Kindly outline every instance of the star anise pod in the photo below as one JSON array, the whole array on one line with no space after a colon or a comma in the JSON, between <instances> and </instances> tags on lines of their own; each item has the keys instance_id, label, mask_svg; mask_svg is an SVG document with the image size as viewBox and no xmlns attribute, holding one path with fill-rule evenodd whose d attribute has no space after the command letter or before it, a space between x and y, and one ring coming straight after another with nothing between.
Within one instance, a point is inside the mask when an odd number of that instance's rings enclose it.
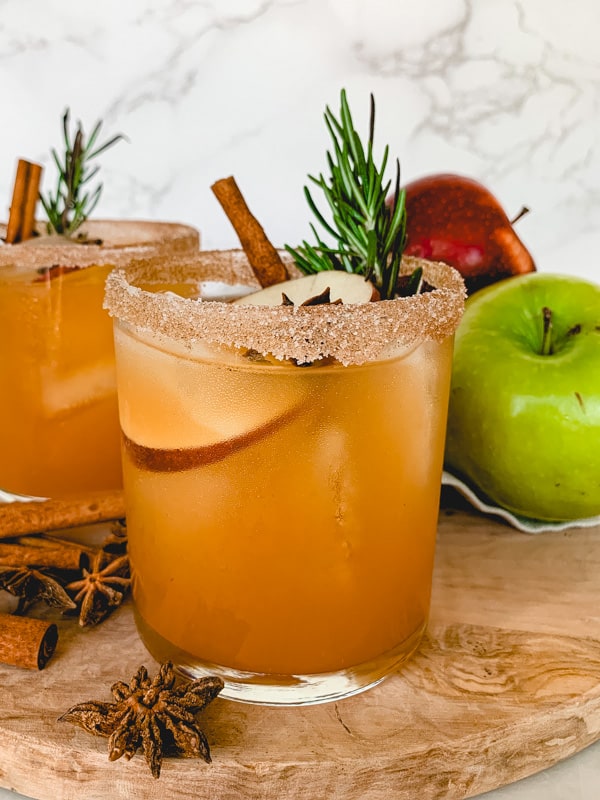
<instances>
[{"instance_id":1,"label":"star anise pod","mask_svg":"<svg viewBox=\"0 0 600 800\"><path fill-rule=\"evenodd\" d=\"M224 685L222 679L216 676L210 676L177 685L172 662L163 663L154 679L150 678L144 665L139 668L129 684L119 681L113 684L111 690L116 702L90 701L75 705L59 719L78 725L90 733L110 738L108 744L109 760L114 761L123 756L128 760L141 748L154 777L159 778L163 756L172 752L184 757L201 757L207 762L211 761L209 745L195 718L219 693Z\"/></svg>"},{"instance_id":2,"label":"star anise pod","mask_svg":"<svg viewBox=\"0 0 600 800\"><path fill-rule=\"evenodd\" d=\"M83 575L82 579L70 583L65 587L73 596L75 603L79 605L79 624L83 627L97 624L105 618L121 604L128 591L131 581L129 573L129 562L127 554L115 558L109 553L100 551L94 558L89 569L84 567L82 571Z\"/></svg>"},{"instance_id":3,"label":"star anise pod","mask_svg":"<svg viewBox=\"0 0 600 800\"><path fill-rule=\"evenodd\" d=\"M41 599L49 606L65 609L72 609L77 607L58 580L47 572L27 566L20 567L0 567L0 588L19 598L18 612Z\"/></svg>"}]
</instances>

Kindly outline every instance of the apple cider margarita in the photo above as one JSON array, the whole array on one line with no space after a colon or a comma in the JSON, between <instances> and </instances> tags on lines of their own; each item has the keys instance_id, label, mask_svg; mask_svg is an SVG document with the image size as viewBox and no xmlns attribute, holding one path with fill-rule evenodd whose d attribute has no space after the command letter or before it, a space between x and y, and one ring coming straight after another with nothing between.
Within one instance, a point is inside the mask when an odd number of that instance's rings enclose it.
<instances>
[{"instance_id":1,"label":"apple cider margarita","mask_svg":"<svg viewBox=\"0 0 600 800\"><path fill-rule=\"evenodd\" d=\"M188 676L218 671L226 681L224 696L255 702L296 704L322 701L350 694L377 682L412 653L422 637L428 616L454 333L464 302L464 286L458 274L444 265L404 259L402 272L422 268L430 290L418 295L374 302L358 300L354 288L335 290L343 273L329 273L328 303L264 305L260 290L233 303L202 297L206 287L258 286L241 251L205 252L192 261L167 263L145 262L110 274L104 303L114 317L117 371L130 554L138 629L149 650L159 660L171 659Z\"/></svg>"},{"instance_id":2,"label":"apple cider margarita","mask_svg":"<svg viewBox=\"0 0 600 800\"><path fill-rule=\"evenodd\" d=\"M89 219L101 196L103 183L89 184L100 168L95 159L124 137L120 134L100 142L102 120L98 120L88 136L79 121L72 130L69 107L62 116L62 147L50 151L57 170L55 186L45 193L39 191L42 166L19 158L8 222L0 226L0 338L4 345L0 350L0 443L0 488L8 493L57 498L94 491L119 490L122 485L112 323L103 308L105 278L113 267L144 256L198 251L199 232L187 225L149 221ZM35 219L38 199L45 211L45 223Z\"/></svg>"}]
</instances>

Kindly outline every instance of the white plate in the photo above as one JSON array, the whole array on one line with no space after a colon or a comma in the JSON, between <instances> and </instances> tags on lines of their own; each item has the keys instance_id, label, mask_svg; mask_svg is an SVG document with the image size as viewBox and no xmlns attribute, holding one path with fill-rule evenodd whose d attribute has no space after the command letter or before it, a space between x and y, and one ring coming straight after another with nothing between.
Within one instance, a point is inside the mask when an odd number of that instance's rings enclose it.
<instances>
[{"instance_id":1,"label":"white plate","mask_svg":"<svg viewBox=\"0 0 600 800\"><path fill-rule=\"evenodd\" d=\"M554 522L542 521L520 516L493 504L488 498L447 471L442 473L442 485L455 488L474 507L483 513L502 518L512 526L526 533L535 534L547 531L562 531L570 528L583 527L592 527L600 524L600 516L569 521Z\"/></svg>"}]
</instances>

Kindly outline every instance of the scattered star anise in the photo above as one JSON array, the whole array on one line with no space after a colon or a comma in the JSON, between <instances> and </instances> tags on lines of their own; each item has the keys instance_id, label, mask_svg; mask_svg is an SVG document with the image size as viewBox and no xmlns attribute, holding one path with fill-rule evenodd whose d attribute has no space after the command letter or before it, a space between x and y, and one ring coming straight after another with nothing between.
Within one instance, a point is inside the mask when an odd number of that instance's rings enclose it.
<instances>
[{"instance_id":1,"label":"scattered star anise","mask_svg":"<svg viewBox=\"0 0 600 800\"><path fill-rule=\"evenodd\" d=\"M207 762L211 761L209 743L194 717L219 694L224 685L222 679L216 676L210 676L177 685L173 665L168 661L161 665L156 677L150 679L144 665L139 668L129 684L119 681L113 684L111 690L116 702L89 701L74 706L59 719L78 725L88 732L108 738L109 761L114 761L123 756L128 760L141 748L154 778L159 778L163 755L174 752L184 757L201 757Z\"/></svg>"},{"instance_id":2,"label":"scattered star anise","mask_svg":"<svg viewBox=\"0 0 600 800\"><path fill-rule=\"evenodd\" d=\"M44 571L26 566L18 567L0 567L0 588L19 598L18 612L23 611L26 607L40 600L53 607L65 609L74 609L76 605L56 578Z\"/></svg>"},{"instance_id":3,"label":"scattered star anise","mask_svg":"<svg viewBox=\"0 0 600 800\"><path fill-rule=\"evenodd\" d=\"M72 593L75 603L79 605L79 623L82 627L94 625L100 622L121 604L128 591L131 581L129 574L129 562L127 554L115 558L109 553L100 551L94 558L90 567L82 570L83 575L82 579L70 583L65 587L68 592Z\"/></svg>"}]
</instances>

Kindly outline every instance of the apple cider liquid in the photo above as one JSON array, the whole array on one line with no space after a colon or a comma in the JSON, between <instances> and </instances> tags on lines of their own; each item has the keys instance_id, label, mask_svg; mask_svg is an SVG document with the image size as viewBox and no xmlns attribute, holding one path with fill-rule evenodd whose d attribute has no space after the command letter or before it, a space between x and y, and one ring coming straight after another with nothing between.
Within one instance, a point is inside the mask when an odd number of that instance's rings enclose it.
<instances>
[{"instance_id":1,"label":"apple cider liquid","mask_svg":"<svg viewBox=\"0 0 600 800\"><path fill-rule=\"evenodd\" d=\"M119 452L119 433L111 320L102 308L104 285L111 266L92 266L74 270L0 267L0 372L3 376L0 391L0 439L2 443L0 462L0 488L12 492L45 497L58 497L95 490L120 488L122 482Z\"/></svg>"},{"instance_id":2,"label":"apple cider liquid","mask_svg":"<svg viewBox=\"0 0 600 800\"><path fill-rule=\"evenodd\" d=\"M425 628L429 607L450 370L451 341L421 344L399 358L355 367L275 365L266 360L185 355L150 346L120 325L116 334L130 554L138 621L143 639L156 658L173 660L194 674L197 667L220 670L233 684L230 696L278 702L278 693L269 689L268 682L302 685L303 676L342 673L325 694L375 681L414 650ZM263 684L245 692L244 677Z\"/></svg>"},{"instance_id":3,"label":"apple cider liquid","mask_svg":"<svg viewBox=\"0 0 600 800\"><path fill-rule=\"evenodd\" d=\"M0 488L8 492L52 498L122 488L122 476L112 320L103 307L105 281L113 266L163 254L196 252L199 242L198 231L188 226L169 223L128 220L95 220L84 223L89 238L86 244L39 230L39 235L19 244L0 246L0 402Z\"/></svg>"}]
</instances>

